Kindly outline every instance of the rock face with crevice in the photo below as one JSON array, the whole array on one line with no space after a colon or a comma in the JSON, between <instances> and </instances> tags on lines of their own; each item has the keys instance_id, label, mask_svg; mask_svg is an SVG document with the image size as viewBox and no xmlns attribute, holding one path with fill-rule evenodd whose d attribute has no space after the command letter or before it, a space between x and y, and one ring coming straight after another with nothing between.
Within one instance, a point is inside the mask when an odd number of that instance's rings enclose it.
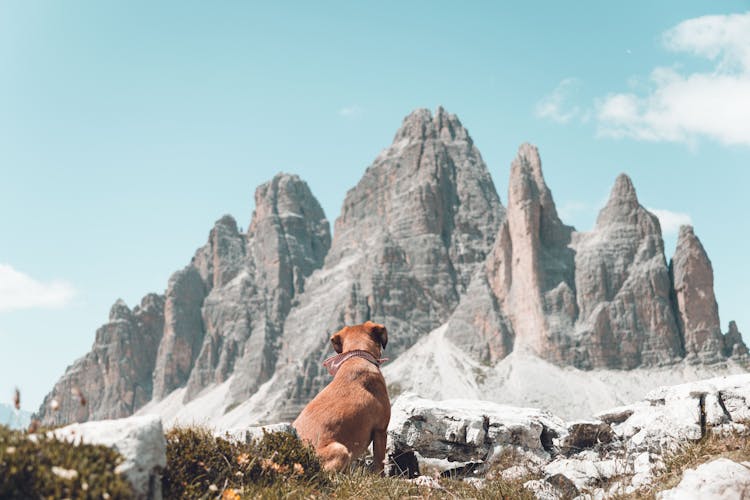
<instances>
[{"instance_id":1,"label":"rock face with crevice","mask_svg":"<svg viewBox=\"0 0 750 500\"><path fill-rule=\"evenodd\" d=\"M329 353L329 335L344 325L371 320L386 324L391 333L386 353L394 358L426 333L448 319L469 284L473 271L483 263L504 213L487 168L467 131L456 117L439 108L434 115L426 110L419 110L406 117L391 146L378 156L357 185L347 195L335 227L335 237L323 268L312 275L285 323L277 369L269 385L270 394L264 391L251 400L260 422L291 418L330 380L320 363Z\"/></svg>"},{"instance_id":2,"label":"rock face with crevice","mask_svg":"<svg viewBox=\"0 0 750 500\"><path fill-rule=\"evenodd\" d=\"M739 331L735 321L730 321L728 332L724 335L723 342L723 350L724 356L740 359L746 359L748 356L748 348L744 342L742 335Z\"/></svg>"},{"instance_id":3,"label":"rock face with crevice","mask_svg":"<svg viewBox=\"0 0 750 500\"><path fill-rule=\"evenodd\" d=\"M713 298L712 278L700 292L685 290L685 280L701 280L707 258L701 262L687 246L697 244L680 240L673 276L680 281L681 293L674 294L658 219L640 204L630 178L623 174L618 177L592 231L580 234L559 220L551 193L544 180L538 151L530 145L522 145L511 167L507 214L484 266L475 277L462 301L447 323L447 338L482 362L494 363L512 351L526 351L555 363L586 369L597 368L631 369L641 366L655 366L675 363L684 357L683 331L675 316L675 301L697 301L705 291L707 303ZM706 354L700 362L714 362L725 359L723 343L706 344ZM689 320L685 326L689 338L699 326ZM714 322L718 329L718 312Z\"/></svg>"},{"instance_id":4,"label":"rock face with crevice","mask_svg":"<svg viewBox=\"0 0 750 500\"><path fill-rule=\"evenodd\" d=\"M111 307L108 323L98 328L92 351L71 365L44 400L40 415L46 425L58 425L74 421L95 420L124 417L132 414L152 398L152 376L156 360L157 350L164 326L164 296L149 294L131 311L121 299ZM59 405L58 411L52 411L51 406Z\"/></svg>"},{"instance_id":5,"label":"rock face with crevice","mask_svg":"<svg viewBox=\"0 0 750 500\"><path fill-rule=\"evenodd\" d=\"M602 412L588 420L567 422L545 411L508 406L480 400L428 400L409 393L401 395L394 403L388 433L389 470L392 475L440 474L446 476L514 479L532 474L540 478L526 483L524 487L538 493L547 492L550 498L572 498L582 493L597 498L634 493L655 483L657 475L665 469L665 460L673 453L712 434L749 433L747 423L750 416L750 374L702 380L686 384L659 387L648 394L644 400ZM741 481L727 481L722 488L743 486L744 474Z\"/></svg>"},{"instance_id":6,"label":"rock face with crevice","mask_svg":"<svg viewBox=\"0 0 750 500\"><path fill-rule=\"evenodd\" d=\"M724 355L724 341L720 327L718 308L714 293L714 281L712 265L702 244L695 234L692 226L680 226L677 248L670 264L670 272L673 285L674 299L678 323L683 334L685 353L689 361L716 362Z\"/></svg>"},{"instance_id":7,"label":"rock face with crevice","mask_svg":"<svg viewBox=\"0 0 750 500\"><path fill-rule=\"evenodd\" d=\"M674 316L670 295L672 287L664 254L664 247L658 219L640 204L630 178L623 174L617 178L607 203L600 212L594 230L579 235L575 244L576 254L576 279L577 299L580 315L576 331L577 343L572 361L580 367L601 367L629 369L644 365L669 364L682 358L683 350L680 332Z\"/></svg>"}]
</instances>

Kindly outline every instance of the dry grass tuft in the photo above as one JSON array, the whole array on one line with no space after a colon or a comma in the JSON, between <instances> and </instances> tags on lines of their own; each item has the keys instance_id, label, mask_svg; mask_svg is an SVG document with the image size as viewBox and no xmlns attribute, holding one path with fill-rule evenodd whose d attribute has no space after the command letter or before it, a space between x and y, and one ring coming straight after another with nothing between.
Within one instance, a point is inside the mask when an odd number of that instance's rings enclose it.
<instances>
[{"instance_id":1,"label":"dry grass tuft","mask_svg":"<svg viewBox=\"0 0 750 500\"><path fill-rule=\"evenodd\" d=\"M655 479L651 488L641 490L629 495L617 496L618 500L645 499L654 499L658 492L673 488L680 482L685 471L719 458L727 458L738 462L750 461L750 430L735 430L728 432L708 432L704 438L698 441L687 444L677 452L666 457L664 461L665 468ZM748 427L748 422L744 422L744 426Z\"/></svg>"}]
</instances>

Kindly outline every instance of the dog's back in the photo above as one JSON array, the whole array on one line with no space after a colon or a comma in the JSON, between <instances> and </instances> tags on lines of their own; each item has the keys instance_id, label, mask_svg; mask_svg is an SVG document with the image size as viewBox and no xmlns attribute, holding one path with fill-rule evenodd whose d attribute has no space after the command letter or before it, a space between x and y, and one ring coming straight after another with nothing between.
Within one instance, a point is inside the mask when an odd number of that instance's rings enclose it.
<instances>
[{"instance_id":1,"label":"dog's back","mask_svg":"<svg viewBox=\"0 0 750 500\"><path fill-rule=\"evenodd\" d=\"M380 356L380 347L387 343L387 333L384 326L369 322L353 327L346 327L332 337L331 341L337 352L346 357L336 372L333 381L318 394L303 410L293 424L299 436L314 446L325 468L329 470L343 470L373 442L374 467L379 473L383 468L387 428L390 418L390 403L384 378L375 362ZM362 356L345 356L353 351L362 352Z\"/></svg>"}]
</instances>

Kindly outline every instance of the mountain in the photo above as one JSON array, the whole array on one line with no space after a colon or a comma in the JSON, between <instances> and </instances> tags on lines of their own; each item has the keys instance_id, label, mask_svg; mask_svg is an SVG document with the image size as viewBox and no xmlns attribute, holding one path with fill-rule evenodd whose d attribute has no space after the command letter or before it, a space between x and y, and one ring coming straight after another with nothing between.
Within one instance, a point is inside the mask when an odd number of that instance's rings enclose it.
<instances>
[{"instance_id":1,"label":"mountain","mask_svg":"<svg viewBox=\"0 0 750 500\"><path fill-rule=\"evenodd\" d=\"M172 419L210 419L226 425L291 419L330 379L320 362L331 353L327 337L342 326L371 319L389 327L388 355L395 362L384 371L393 391L419 388L429 398L451 390L502 399L496 388L515 383L517 395L547 394L539 377L513 378L512 372L572 373L571 384L586 384L587 374L599 374L601 394L614 387L630 387L627 399L641 396L643 374L661 370L674 374L673 382L747 369L747 350L734 322L727 334L721 334L710 260L691 227L682 229L672 263L667 263L658 219L640 204L630 178L619 176L593 230L582 234L559 219L551 191L545 183L538 149L524 143L511 164L507 211L501 203L489 172L469 134L458 118L439 107L434 114L420 109L405 118L392 143L368 167L359 183L347 193L331 239L329 223L306 183L294 175L280 174L256 190L255 209L246 235L239 232L233 218L221 217L189 264L170 278L165 295L148 294L132 311L119 300L111 309L109 322L98 330L92 351L69 367L38 412L45 423L120 417L137 412L156 412ZM565 404L575 406L581 398L573 389ZM54 398L60 410L50 410Z\"/></svg>"}]
</instances>

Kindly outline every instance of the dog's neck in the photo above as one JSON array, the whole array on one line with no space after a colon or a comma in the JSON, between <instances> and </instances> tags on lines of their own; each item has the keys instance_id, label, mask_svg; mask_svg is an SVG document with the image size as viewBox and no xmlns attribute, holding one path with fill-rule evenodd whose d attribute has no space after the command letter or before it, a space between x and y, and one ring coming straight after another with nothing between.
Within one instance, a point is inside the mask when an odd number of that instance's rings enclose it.
<instances>
[{"instance_id":1,"label":"dog's neck","mask_svg":"<svg viewBox=\"0 0 750 500\"><path fill-rule=\"evenodd\" d=\"M364 359L375 365L379 369L380 365L388 359L386 358L375 358L370 352L363 350L353 350L345 352L329 357L322 364L327 368L329 373L333 376L335 376L340 367L348 360L356 357Z\"/></svg>"}]
</instances>

